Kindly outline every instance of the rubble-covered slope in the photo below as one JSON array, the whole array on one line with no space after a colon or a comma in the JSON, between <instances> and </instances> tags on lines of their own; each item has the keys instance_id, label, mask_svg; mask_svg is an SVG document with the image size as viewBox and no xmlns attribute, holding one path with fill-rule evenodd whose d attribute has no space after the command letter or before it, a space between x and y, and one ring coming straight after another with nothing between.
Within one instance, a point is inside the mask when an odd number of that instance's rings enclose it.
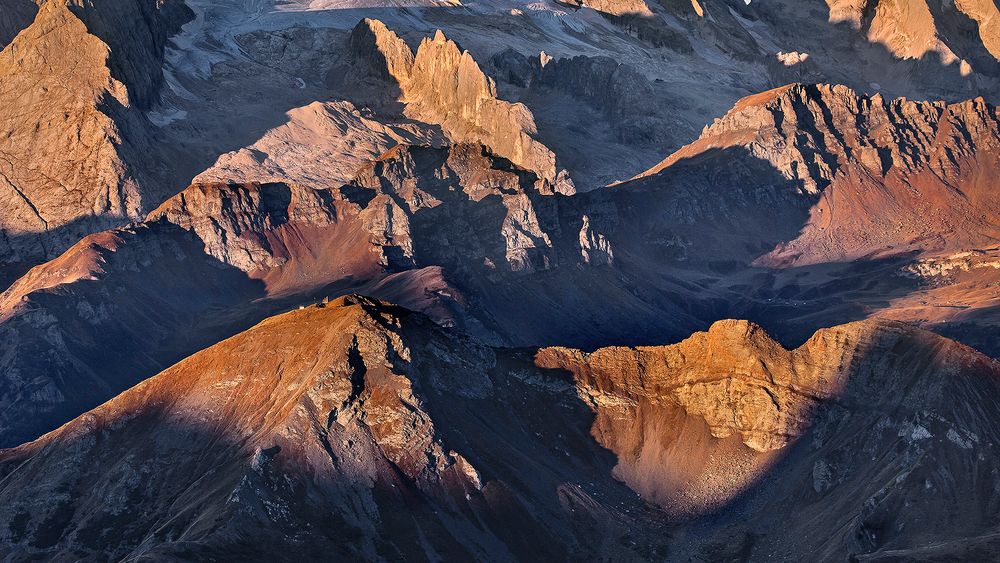
<instances>
[{"instance_id":1,"label":"rubble-covered slope","mask_svg":"<svg viewBox=\"0 0 1000 563\"><path fill-rule=\"evenodd\" d=\"M547 561L583 558L788 558L805 551L840 560L990 535L998 494L987 479L996 476L996 394L1000 373L996 363L954 342L900 324L867 322L821 331L799 350L785 350L752 324L727 320L672 347L602 349L590 354L564 349L543 349L534 354L492 349L400 308L362 297L350 297L277 316L205 350L34 442L0 453L0 510L11 525L0 531L0 551L12 557L88 557L96 554L164 559L232 557L263 561L336 556L367 559L428 557ZM995 555L988 543L958 554Z\"/></svg>"},{"instance_id":2,"label":"rubble-covered slope","mask_svg":"<svg viewBox=\"0 0 1000 563\"><path fill-rule=\"evenodd\" d=\"M571 426L556 429L557 416L531 416L524 402L540 404L529 386L499 373L496 352L395 307L362 298L351 298L278 316L193 356L36 442L0 454L2 518L11 524L0 529L0 552L13 557L224 558L259 560L338 557L371 560L415 557L506 560L565 560L597 553L630 558L652 556L650 541L629 525L654 526L657 516L603 471L611 457L588 439L585 410L566 397L565 417ZM563 449L571 447L580 459L566 459Z\"/></svg>"},{"instance_id":3,"label":"rubble-covered slope","mask_svg":"<svg viewBox=\"0 0 1000 563\"><path fill-rule=\"evenodd\" d=\"M725 154L735 151L770 166L793 189L785 189L786 207L798 205L810 209L800 231L758 261L763 264L788 266L847 260L913 251L930 252L983 247L996 243L998 211L989 174L997 165L1000 148L1000 125L995 108L980 99L954 104L917 102L862 96L845 87L793 85L743 99L726 115L707 127L700 138L620 189L629 189L653 181L685 183L673 173L694 163L726 173ZM726 184L713 189L726 193Z\"/></svg>"},{"instance_id":4,"label":"rubble-covered slope","mask_svg":"<svg viewBox=\"0 0 1000 563\"><path fill-rule=\"evenodd\" d=\"M143 225L87 238L65 255L28 273L3 295L0 328L12 344L1 359L12 376L3 387L9 406L37 416L13 418L9 440L32 437L212 341L205 334L230 334L282 307L309 301L316 292L367 291L425 311L442 323L458 325L490 342L511 345L641 343L677 340L717 319L739 313L766 323L790 341L801 341L817 327L878 315L923 322L929 310L908 305L897 313L879 301L917 291L919 282L872 259L885 254L904 265L910 250L957 249L994 240L988 218L994 214L988 175L995 146L995 109L979 101L949 106L862 98L843 88L795 86L745 100L697 141L645 176L607 189L571 196L556 194L552 184L475 144L436 148L399 145L363 166L346 185L322 189L296 184L196 184L163 204ZM79 376L99 381L83 401L72 388ZM970 306L989 305L989 290L958 295ZM951 322L968 323L952 307L947 315L931 317L945 332ZM185 262L205 269L200 286L182 272ZM872 267L860 272L851 269L849 259L871 260ZM160 312L150 316L142 303L160 303ZM31 349L54 349L41 363ZM175 285L192 295L159 289ZM190 337L173 336L184 326ZM80 274L66 264L84 265Z\"/></svg>"}]
</instances>

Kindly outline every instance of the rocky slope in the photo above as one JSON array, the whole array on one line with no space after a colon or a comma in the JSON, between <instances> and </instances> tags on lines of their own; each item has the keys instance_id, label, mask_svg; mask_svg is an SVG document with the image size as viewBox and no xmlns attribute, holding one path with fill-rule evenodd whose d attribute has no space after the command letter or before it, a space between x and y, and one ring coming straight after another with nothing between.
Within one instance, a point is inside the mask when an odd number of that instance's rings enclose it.
<instances>
[{"instance_id":1,"label":"rocky slope","mask_svg":"<svg viewBox=\"0 0 1000 563\"><path fill-rule=\"evenodd\" d=\"M846 87L789 86L743 99L731 112L705 129L700 139L640 176L640 181L714 153L722 154L735 147L768 164L801 193L800 203L810 206L809 217L797 236L759 259L761 264L786 266L856 259L912 251L943 251L990 246L997 240L997 210L990 185L981 174L997 165L1000 131L996 108L979 99L957 104L925 103L861 96Z\"/></svg>"},{"instance_id":2,"label":"rocky slope","mask_svg":"<svg viewBox=\"0 0 1000 563\"><path fill-rule=\"evenodd\" d=\"M151 185L156 177L146 130L148 123L142 113L156 101L163 78L160 69L167 40L191 14L181 1L141 0L93 3L64 0L43 3L32 23L0 53L0 205L4 211L0 221L0 246L5 262L26 262L56 255L84 235L140 216L149 196L162 197L163 186Z\"/></svg>"},{"instance_id":3,"label":"rocky slope","mask_svg":"<svg viewBox=\"0 0 1000 563\"><path fill-rule=\"evenodd\" d=\"M311 298L316 291L336 292L357 287L430 312L439 322L475 327L476 319L464 314L463 297L440 276L442 267L457 276L507 278L549 268L554 257L551 241L539 226L532 203L549 197L545 182L486 152L481 146L461 145L447 149L398 147L361 170L352 182L336 189L321 190L290 184L196 184L164 203L141 224L88 236L57 259L32 269L0 296L0 331L10 345L1 358L6 376L0 389L5 415L3 439L8 445L47 430L213 341L242 329L269 314ZM34 351L51 350L40 358Z\"/></svg>"},{"instance_id":4,"label":"rocky slope","mask_svg":"<svg viewBox=\"0 0 1000 563\"><path fill-rule=\"evenodd\" d=\"M490 374L499 360L493 351L396 308L360 297L278 316L190 358L27 447L0 453L4 520L13 524L0 531L0 550L13 557L108 556L168 559L238 557L255 560L337 556L358 559L437 557L512 560L540 558L569 559L575 554L603 552L610 556L639 557L652 547L627 525L639 519L624 512L650 513L626 488L600 472L608 458L575 420L586 412L568 400L570 426L549 444L533 432L555 433L543 420L522 419L531 388L515 379ZM585 456L577 461L559 459L567 446ZM49 475L48 464L65 464L66 473ZM601 480L601 490L588 494L584 483ZM69 469L88 459L91 470ZM29 466L37 479L24 483ZM177 465L178 455L196 462ZM146 444L132 452L131 443Z\"/></svg>"},{"instance_id":5,"label":"rocky slope","mask_svg":"<svg viewBox=\"0 0 1000 563\"><path fill-rule=\"evenodd\" d=\"M935 52L944 62L962 61L969 73L973 67L982 72L996 74L1000 58L1000 36L998 30L1000 12L995 3L988 0L965 0L954 2L927 1L901 2L893 0L826 0L830 6L830 19L834 22L847 22L865 34L870 41L882 44L899 57L918 59Z\"/></svg>"},{"instance_id":6,"label":"rocky slope","mask_svg":"<svg viewBox=\"0 0 1000 563\"><path fill-rule=\"evenodd\" d=\"M805 551L830 560L858 557L878 560L897 550L913 554L953 534L992 534L992 527L978 516L992 511L997 493L989 476L981 488L968 475L997 475L998 468L973 451L993 448L998 426L979 410L999 382L997 364L958 344L896 323L868 321L819 331L800 348L787 351L751 323L723 321L673 347L611 348L589 353L564 349L542 349L535 360L541 367L571 371L581 396L595 409L594 438L619 456L614 474L643 495L676 514L715 514L705 525L693 525L704 535L677 551L700 561L728 557L788 560ZM977 558L995 554L996 544L955 539L942 553Z\"/></svg>"},{"instance_id":7,"label":"rocky slope","mask_svg":"<svg viewBox=\"0 0 1000 563\"><path fill-rule=\"evenodd\" d=\"M488 342L512 345L632 343L676 340L718 318L738 314L764 323L788 342L801 342L817 327L879 315L924 323L965 340L992 317L963 315L956 302L987 312L995 290L944 292L920 306L923 279L900 275L915 250L948 251L995 240L987 217L996 216L985 175L995 164L995 109L983 103L921 104L861 97L843 88L796 86L749 98L657 169L619 186L570 197L556 194L553 185L474 144L440 148L399 145L362 167L346 185L323 189L305 169L304 184L196 184L165 203L141 225L88 238L61 257L30 272L0 297L0 329L13 344L3 361L8 374L3 393L12 415L8 445L50 428L222 336L231 334L282 308L314 299L316 292L363 290L427 312L439 322L462 327ZM295 159L267 149L279 159L262 159L262 167L292 171ZM71 391L78 376L97 382L86 397ZM205 273L200 288L184 272L185 262ZM950 202L917 220L912 216L941 201ZM30 349L55 349L42 362ZM158 303L159 314L148 315L146 302ZM194 337L174 337L182 327ZM866 260L858 270L850 260Z\"/></svg>"},{"instance_id":8,"label":"rocky slope","mask_svg":"<svg viewBox=\"0 0 1000 563\"><path fill-rule=\"evenodd\" d=\"M414 145L445 145L440 134L421 124L404 120L395 122L379 118L370 111L345 101L316 103L289 111L287 122L268 131L252 145L221 155L214 164L195 178L195 183L230 182L248 183L285 182L317 189L334 188L349 182L360 168L399 144Z\"/></svg>"},{"instance_id":9,"label":"rocky slope","mask_svg":"<svg viewBox=\"0 0 1000 563\"><path fill-rule=\"evenodd\" d=\"M689 560L991 560L1000 558L998 364L942 334L1000 358L1000 218L993 187L1000 142L996 3L991 0L615 0L453 3L433 0L259 0L0 0L0 449L0 503L0 559L299 560Z\"/></svg>"},{"instance_id":10,"label":"rocky slope","mask_svg":"<svg viewBox=\"0 0 1000 563\"><path fill-rule=\"evenodd\" d=\"M494 350L395 306L360 297L351 297L272 318L189 358L35 442L0 453L0 509L9 525L0 531L0 549L10 557L141 557L163 559L230 557L267 560L336 555L355 558L428 557L552 560L599 557L786 558L805 549L829 559L870 556L929 545L952 555L989 557L997 548L986 540L968 548L958 543L992 533L985 515L997 503L995 442L1000 436L995 414L1000 367L968 348L900 324L862 323L822 331L798 350L785 350L751 324L727 320L673 347L603 349L591 354L565 349L540 349L533 362L522 353ZM764 535L779 519L785 533Z\"/></svg>"}]
</instances>

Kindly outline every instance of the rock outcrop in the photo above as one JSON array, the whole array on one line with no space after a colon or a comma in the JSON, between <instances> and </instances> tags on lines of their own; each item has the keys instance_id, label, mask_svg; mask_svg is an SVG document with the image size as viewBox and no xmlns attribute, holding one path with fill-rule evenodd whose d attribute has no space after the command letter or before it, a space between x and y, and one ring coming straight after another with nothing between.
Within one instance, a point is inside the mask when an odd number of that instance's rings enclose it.
<instances>
[{"instance_id":1,"label":"rock outcrop","mask_svg":"<svg viewBox=\"0 0 1000 563\"><path fill-rule=\"evenodd\" d=\"M191 357L37 441L0 454L0 513L11 526L0 529L0 552L20 557L97 556L178 558L230 557L241 553L254 560L309 556L359 559L427 555L478 559L521 560L539 557L563 561L592 552L627 558L650 552L651 533L630 544L606 539L637 535L630 523L653 529L627 512L648 512L641 501L601 470L607 459L582 429L567 428L552 442L533 435L545 426L522 418L528 412L519 396L530 388L514 379L490 374L499 361L494 351L394 306L361 297L351 297L277 316ZM550 467L545 459L566 446L594 455L593 461ZM567 401L569 420L585 412ZM598 491L584 491L580 482L601 482Z\"/></svg>"},{"instance_id":2,"label":"rock outcrop","mask_svg":"<svg viewBox=\"0 0 1000 563\"><path fill-rule=\"evenodd\" d=\"M666 339L697 329L731 308L756 307L753 288L771 281L737 278L752 265L782 268L932 247L951 248L993 241L989 225L969 219L997 213L985 172L996 165L996 110L979 101L953 105L890 101L859 96L844 88L794 86L747 99L657 170L610 189L567 197L555 194L550 183L475 144L445 148L398 146L366 165L346 185L324 189L285 183L199 183L164 203L141 225L88 238L61 257L30 272L1 297L0 330L13 351L2 359L10 377L0 396L31 416L11 420L9 441L55 425L212 340L169 338L184 324L208 322L207 334L231 334L288 303L307 301L318 291L366 290L430 312L439 322L461 326L490 342L517 345L556 343L583 346L612 337L622 342L648 342L651 325ZM873 270L869 279L835 288L797 278L791 288L808 307L780 311L782 315L808 314L805 328L869 316L846 306L854 292L884 275ZM75 396L69 391L79 378L95 381L93 395ZM202 272L204 289L193 288L180 263ZM123 342L110 369L105 336ZM704 285L719 279L721 270L735 279L705 294ZM156 303L161 313L150 319L142 303ZM31 349L54 349L41 363ZM919 308L894 318L926 318ZM209 311L227 311L198 322Z\"/></svg>"},{"instance_id":3,"label":"rock outcrop","mask_svg":"<svg viewBox=\"0 0 1000 563\"><path fill-rule=\"evenodd\" d=\"M1000 125L995 108L979 99L956 104L915 102L860 95L843 86L808 86L792 85L744 99L725 116L706 128L699 140L674 154L639 178L649 179L660 173L735 148L768 165L786 179L791 190L801 192L800 204L811 208L802 232L760 261L771 266L846 260L891 252L952 250L993 243L998 233L988 218L1000 213L978 171L994 167L1000 150ZM790 190L785 206L796 205Z\"/></svg>"},{"instance_id":4,"label":"rock outcrop","mask_svg":"<svg viewBox=\"0 0 1000 563\"><path fill-rule=\"evenodd\" d=\"M0 206L5 211L0 221L0 249L6 261L28 261L55 256L85 234L139 218L152 192L154 203L162 187L152 185L156 170L146 130L148 123L142 112L156 102L163 79L161 68L166 41L191 14L182 1L129 0L124 2L78 2L74 0L45 1L32 23L0 53Z\"/></svg>"},{"instance_id":5,"label":"rock outcrop","mask_svg":"<svg viewBox=\"0 0 1000 563\"><path fill-rule=\"evenodd\" d=\"M541 349L535 357L538 367L571 372L581 398L595 411L594 438L619 456L615 474L648 499L679 515L711 513L753 490L764 476L785 496L797 487L784 479L797 471L812 473L807 496L847 494L851 486L873 487L859 476L868 472L867 461L849 458L834 462L841 453L880 451L899 441L899 447L947 457L946 450L958 444L957 437L970 435L967 405L1000 382L998 366L965 347L894 322L860 322L819 331L798 349L786 350L755 325L741 321L722 321L672 347L604 348L591 353L561 348ZM906 455L891 460L915 473L937 470ZM830 556L854 540L847 535L841 539L821 540ZM783 453L799 449L810 452L805 459L782 461ZM920 510L900 517L906 529L920 517ZM937 500L929 494L919 501L930 507ZM908 481L922 490L922 476ZM848 434L861 428L869 428L852 439ZM766 497L764 493L747 502L750 506ZM938 435L935 443L919 443ZM988 433L998 430L991 421ZM970 485L963 494L974 494Z\"/></svg>"},{"instance_id":6,"label":"rock outcrop","mask_svg":"<svg viewBox=\"0 0 1000 563\"><path fill-rule=\"evenodd\" d=\"M936 54L945 63L961 62L970 73L973 69L993 75L1000 69L1000 10L992 0L962 0L954 2L944 2L933 0L900 1L896 0L828 0L831 22L847 22L865 34L870 41L884 45L893 54L901 58L919 59L931 53Z\"/></svg>"},{"instance_id":7,"label":"rock outcrop","mask_svg":"<svg viewBox=\"0 0 1000 563\"><path fill-rule=\"evenodd\" d=\"M369 64L369 69L382 79L394 81L401 85L407 83L412 75L414 63L414 54L408 45L397 35L386 27L381 21L365 18L355 26L350 37L350 50L353 57Z\"/></svg>"},{"instance_id":8,"label":"rock outcrop","mask_svg":"<svg viewBox=\"0 0 1000 563\"><path fill-rule=\"evenodd\" d=\"M470 53L462 49L439 30L434 37L423 39L414 56L407 45L393 32L377 21L366 19L358 24L351 35L351 51L357 59L370 67L377 76L391 79L399 88L406 115L414 119L440 125L449 138L458 143L481 143L521 167L532 171L553 185L559 193L570 194L576 191L566 173L558 171L555 154L535 138L537 132L533 116L526 106L499 99L492 79L485 75Z\"/></svg>"},{"instance_id":9,"label":"rock outcrop","mask_svg":"<svg viewBox=\"0 0 1000 563\"><path fill-rule=\"evenodd\" d=\"M669 554L702 561L751 550L784 559L805 548L829 560L910 547L918 540L946 547L990 532L980 513L995 505L998 494L988 477L998 471L1000 365L948 340L895 323L858 323L819 332L799 350L785 350L751 323L725 320L673 347L603 349L592 353L546 348L535 353L492 349L394 305L353 295L279 315L201 351L38 440L0 453L0 518L12 525L0 528L0 551L13 558L104 557L190 560L238 555L250 560L287 560L289 555L365 559L427 556L503 560L570 560L582 557L645 559ZM759 534L780 524L786 534Z\"/></svg>"},{"instance_id":10,"label":"rock outcrop","mask_svg":"<svg viewBox=\"0 0 1000 563\"><path fill-rule=\"evenodd\" d=\"M210 168L198 174L194 183L213 183L222 182L253 183L284 182L317 189L334 188L350 181L359 168L400 144L420 145L443 144L440 136L413 122L386 123L370 112L345 102L315 102L288 112L288 122L270 130L250 146L221 155Z\"/></svg>"},{"instance_id":11,"label":"rock outcrop","mask_svg":"<svg viewBox=\"0 0 1000 563\"><path fill-rule=\"evenodd\" d=\"M441 275L460 280L515 279L554 268L560 258L551 237L559 233L555 209L539 189L545 182L474 144L443 148L399 146L363 168L352 182L338 188L322 190L288 183L197 183L154 209L143 223L89 236L56 259L32 269L0 296L0 332L10 347L0 360L7 378L0 382L0 403L17 407L6 412L32 413L3 421L2 443L10 444L47 430L200 348L292 303L311 300L316 291L362 289L429 312L438 322L466 326L463 298ZM199 330L178 339L177 330L194 324ZM595 234L595 259L608 245ZM88 382L86 394L73 391L83 380ZM47 349L51 352L40 361L34 350Z\"/></svg>"}]
</instances>

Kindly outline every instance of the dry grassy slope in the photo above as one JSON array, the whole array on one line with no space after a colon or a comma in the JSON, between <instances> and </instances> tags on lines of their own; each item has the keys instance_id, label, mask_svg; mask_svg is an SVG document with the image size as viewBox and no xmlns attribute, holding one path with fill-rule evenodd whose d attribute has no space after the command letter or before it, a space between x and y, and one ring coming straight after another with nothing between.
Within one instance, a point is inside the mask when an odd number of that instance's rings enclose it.
<instances>
[{"instance_id":1,"label":"dry grassy slope","mask_svg":"<svg viewBox=\"0 0 1000 563\"><path fill-rule=\"evenodd\" d=\"M900 324L867 322L821 331L798 350L784 350L753 324L727 320L672 347L602 349L591 354L565 349L541 349L532 362L518 353L498 352L397 307L359 296L274 317L189 358L34 442L0 453L0 513L10 525L0 531L0 552L15 557L114 555L176 559L223 556L260 560L319 557L381 558L434 556L499 560L568 560L576 557L649 558L686 555L702 561L740 553L787 558L806 551L834 559L987 535L1000 493L976 483L997 471L999 365L954 342ZM688 521L675 517L707 512L710 519ZM786 533L762 537L759 531L780 526ZM616 479L622 479L651 503L636 498ZM747 489L753 502L736 497Z\"/></svg>"},{"instance_id":2,"label":"dry grassy slope","mask_svg":"<svg viewBox=\"0 0 1000 563\"><path fill-rule=\"evenodd\" d=\"M0 247L7 261L21 261L54 256L86 234L139 217L150 195L162 197L150 184L154 167L144 117L140 112L156 101L162 77L160 69L166 40L191 14L180 0L157 2L150 0L87 3L61 0L44 3L31 25L0 53L0 207L5 211L0 222Z\"/></svg>"}]
</instances>

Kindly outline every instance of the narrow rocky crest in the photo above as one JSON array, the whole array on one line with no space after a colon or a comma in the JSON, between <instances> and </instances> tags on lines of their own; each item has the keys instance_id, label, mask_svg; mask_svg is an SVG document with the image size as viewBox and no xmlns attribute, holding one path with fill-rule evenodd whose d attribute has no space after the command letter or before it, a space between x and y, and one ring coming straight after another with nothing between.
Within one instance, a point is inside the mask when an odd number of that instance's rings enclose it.
<instances>
[{"instance_id":1,"label":"narrow rocky crest","mask_svg":"<svg viewBox=\"0 0 1000 563\"><path fill-rule=\"evenodd\" d=\"M557 170L556 156L534 137L537 132L532 114L526 105L499 100L493 79L485 75L470 53L462 49L438 30L433 38L423 38L414 56L402 40L380 22L366 19L357 25L351 37L352 53L371 67L378 76L392 79L400 87L400 99L406 106L407 117L439 125L454 142L482 143L495 152L553 184L560 193L569 194L576 191L567 175Z\"/></svg>"}]
</instances>

